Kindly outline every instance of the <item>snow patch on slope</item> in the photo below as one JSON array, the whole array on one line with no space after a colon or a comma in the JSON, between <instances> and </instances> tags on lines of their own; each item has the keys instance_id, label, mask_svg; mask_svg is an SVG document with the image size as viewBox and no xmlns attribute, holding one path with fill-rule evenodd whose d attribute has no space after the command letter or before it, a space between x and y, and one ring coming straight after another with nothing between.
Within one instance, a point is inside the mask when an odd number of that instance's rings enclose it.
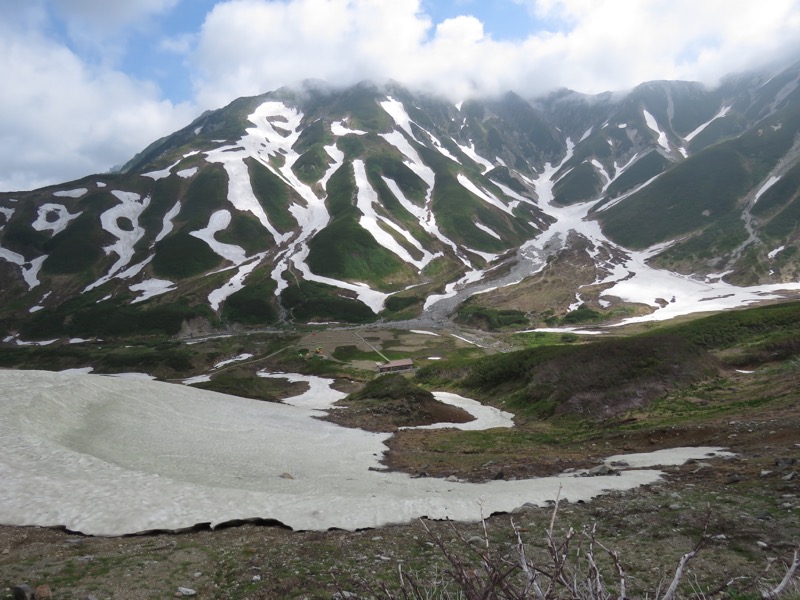
<instances>
[{"instance_id":1,"label":"snow patch on slope","mask_svg":"<svg viewBox=\"0 0 800 600\"><path fill-rule=\"evenodd\" d=\"M137 284L130 285L129 289L134 292L142 292L142 294L133 300L131 304L142 302L156 296L176 290L175 283L171 281L152 278L154 279L148 279Z\"/></svg>"},{"instance_id":2,"label":"snow patch on slope","mask_svg":"<svg viewBox=\"0 0 800 600\"><path fill-rule=\"evenodd\" d=\"M460 150L474 162L482 167L482 174L494 168L494 165L488 160L479 155L476 150L473 142L468 146L456 143Z\"/></svg>"},{"instance_id":3,"label":"snow patch on slope","mask_svg":"<svg viewBox=\"0 0 800 600\"><path fill-rule=\"evenodd\" d=\"M670 152L670 147L666 133L660 129L658 123L653 115L643 108L643 113L647 126L658 135L658 143L665 151Z\"/></svg>"},{"instance_id":4,"label":"snow patch on slope","mask_svg":"<svg viewBox=\"0 0 800 600\"><path fill-rule=\"evenodd\" d=\"M88 192L88 188L76 188L78 189L58 191L53 193L53 196L60 197L66 197L76 199L81 197Z\"/></svg>"},{"instance_id":5,"label":"snow patch on slope","mask_svg":"<svg viewBox=\"0 0 800 600\"><path fill-rule=\"evenodd\" d=\"M143 211L150 205L150 195L142 199L138 193L115 190L111 192L121 203L101 214L100 219L102 228L118 239L116 242L104 248L106 254L115 254L119 257L109 270L107 274L85 288L84 292L89 291L109 281L130 263L135 253L134 246L144 235L144 229L139 225L138 220ZM119 220L123 218L127 219L132 225L131 231L120 227Z\"/></svg>"},{"instance_id":6,"label":"snow patch on slope","mask_svg":"<svg viewBox=\"0 0 800 600\"><path fill-rule=\"evenodd\" d=\"M243 289L246 278L259 264L261 260L266 254L262 253L253 257L253 261L248 264L239 267L236 274L225 284L221 287L211 292L208 297L208 300L212 309L217 311L222 303L231 295Z\"/></svg>"},{"instance_id":7,"label":"snow patch on slope","mask_svg":"<svg viewBox=\"0 0 800 600\"><path fill-rule=\"evenodd\" d=\"M162 228L154 240L154 244L158 243L168 235L174 229L173 220L179 214L181 207L181 202L177 201L175 205L164 215L162 222Z\"/></svg>"},{"instance_id":8,"label":"snow patch on slope","mask_svg":"<svg viewBox=\"0 0 800 600\"><path fill-rule=\"evenodd\" d=\"M214 236L228 227L231 221L231 213L227 210L223 209L217 211L212 214L206 227L200 230L190 232L191 235L205 242L211 249L214 252L224 259L238 265L242 264L247 259L245 251L240 247L235 245L223 243L216 240Z\"/></svg>"},{"instance_id":9,"label":"snow patch on slope","mask_svg":"<svg viewBox=\"0 0 800 600\"><path fill-rule=\"evenodd\" d=\"M782 178L779 176L771 176L758 191L755 196L753 200L754 205L762 195L770 188Z\"/></svg>"},{"instance_id":10,"label":"snow patch on slope","mask_svg":"<svg viewBox=\"0 0 800 600\"><path fill-rule=\"evenodd\" d=\"M424 249L418 241L407 231L392 221L378 214L374 207L380 204L377 194L368 181L364 161L356 160L353 164L356 185L358 190L357 199L357 208L363 213L358 224L371 234L376 241L382 246L399 257L403 261L413 265L420 271L435 258L433 254ZM382 228L380 224L389 227L402 236L405 241L416 249L422 255L422 259L414 259L406 248L401 245L393 236Z\"/></svg>"},{"instance_id":11,"label":"snow patch on slope","mask_svg":"<svg viewBox=\"0 0 800 600\"><path fill-rule=\"evenodd\" d=\"M684 141L689 142L695 137L699 134L707 127L716 120L725 117L728 113L732 107L730 106L724 106L717 114L708 121L704 123L699 126L685 137Z\"/></svg>"},{"instance_id":12,"label":"snow patch on slope","mask_svg":"<svg viewBox=\"0 0 800 600\"><path fill-rule=\"evenodd\" d=\"M38 208L37 213L37 218L32 224L33 229L37 231L45 231L50 230L52 236L62 231L66 228L70 221L80 216L81 212L73 214L69 212L68 208L64 205L52 203L45 203Z\"/></svg>"},{"instance_id":13,"label":"snow patch on slope","mask_svg":"<svg viewBox=\"0 0 800 600\"><path fill-rule=\"evenodd\" d=\"M459 173L456 178L460 184L469 191L484 201L508 214L513 216L513 209L504 203L493 194L479 187L475 184L463 174Z\"/></svg>"}]
</instances>

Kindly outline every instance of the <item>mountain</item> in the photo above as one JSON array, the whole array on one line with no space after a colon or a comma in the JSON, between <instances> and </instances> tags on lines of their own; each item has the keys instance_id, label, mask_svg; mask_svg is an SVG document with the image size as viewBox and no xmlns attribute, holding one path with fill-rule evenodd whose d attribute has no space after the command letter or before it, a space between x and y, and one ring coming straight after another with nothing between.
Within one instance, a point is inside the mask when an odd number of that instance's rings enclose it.
<instances>
[{"instance_id":1,"label":"mountain","mask_svg":"<svg viewBox=\"0 0 800 600\"><path fill-rule=\"evenodd\" d=\"M338 89L316 81L233 102L146 148L119 170L29 192L0 193L0 333L6 341L177 331L183 327L256 326L333 321L359 323L380 320L460 318L486 328L661 318L780 297L781 290L800 290L800 197L800 63L779 71L732 76L713 89L689 82L648 82L628 92L588 96L564 89L539 99L513 94L454 103L391 83Z\"/></svg>"}]
</instances>

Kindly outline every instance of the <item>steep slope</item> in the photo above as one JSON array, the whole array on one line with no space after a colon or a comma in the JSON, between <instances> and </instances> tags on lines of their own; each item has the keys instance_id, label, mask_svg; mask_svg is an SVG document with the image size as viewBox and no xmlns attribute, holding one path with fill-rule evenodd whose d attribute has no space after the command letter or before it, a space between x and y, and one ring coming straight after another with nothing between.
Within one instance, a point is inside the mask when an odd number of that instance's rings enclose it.
<instances>
[{"instance_id":1,"label":"steep slope","mask_svg":"<svg viewBox=\"0 0 800 600\"><path fill-rule=\"evenodd\" d=\"M278 322L363 321L417 317L442 320L470 295L480 305L522 310L533 323L586 305L609 315L656 311L658 319L698 309L697 301L729 295L729 305L755 301L782 288L798 288L797 230L800 111L800 64L778 72L732 77L712 91L688 82L650 82L627 93L587 97L566 90L530 102L514 94L456 103L412 92L395 83L378 86L366 83L342 91L317 82L235 101L144 149L118 173L99 175L35 191L0 195L0 317L6 341L119 334L152 330L175 331L199 318L211 325L267 325Z\"/></svg>"}]
</instances>

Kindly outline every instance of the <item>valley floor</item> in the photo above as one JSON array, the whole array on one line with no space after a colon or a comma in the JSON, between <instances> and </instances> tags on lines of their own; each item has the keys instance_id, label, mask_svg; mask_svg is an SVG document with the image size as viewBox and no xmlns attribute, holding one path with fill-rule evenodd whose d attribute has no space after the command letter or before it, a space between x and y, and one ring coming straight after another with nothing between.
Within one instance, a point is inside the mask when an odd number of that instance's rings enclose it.
<instances>
[{"instance_id":1,"label":"valley floor","mask_svg":"<svg viewBox=\"0 0 800 600\"><path fill-rule=\"evenodd\" d=\"M645 430L626 436L599 437L573 446L565 460L544 448L528 448L516 463L485 465L473 472L439 472L434 464L425 466L431 476L455 474L481 480L502 471L504 477L527 476L593 464L601 455L697 444L726 446L738 456L668 468L661 483L625 493L614 493L585 504L560 504L555 531L562 534L570 526L580 531L596 522L598 540L618 551L628 577L629 597L639 597L669 583L679 558L696 544L709 513L708 544L690 564L685 579L684 593L702 592L710 596L734 578L736 590L754 592L755 579L777 583L800 538L800 406L778 411L767 410L738 419L719 419L700 424ZM49 585L56 599L108 598L135 599L175 597L179 587L195 589L199 598L333 598L338 591L369 597L361 582L396 585L398 566L432 582L446 567L444 558L421 523L358 531L296 532L276 526L249 524L221 529L112 538L88 537L48 528L0 527L0 599L12 598L12 588L20 584ZM545 555L544 535L553 513L548 508L525 508L513 515L493 515L486 522L493 552L504 554L513 550L514 538L510 518L521 527L532 558ZM427 523L465 561L475 557L461 540L484 536L480 524ZM402 467L409 459L400 444L392 449L391 464ZM610 565L601 565L613 580ZM31 482L31 495L36 495L35 482Z\"/></svg>"}]
</instances>

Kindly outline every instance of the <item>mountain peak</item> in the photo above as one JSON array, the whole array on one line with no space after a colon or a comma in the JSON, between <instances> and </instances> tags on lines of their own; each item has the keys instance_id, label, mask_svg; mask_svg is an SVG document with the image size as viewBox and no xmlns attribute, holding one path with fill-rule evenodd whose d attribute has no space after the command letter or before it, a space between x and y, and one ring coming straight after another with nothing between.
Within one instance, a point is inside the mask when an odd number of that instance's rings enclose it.
<instances>
[{"instance_id":1,"label":"mountain peak","mask_svg":"<svg viewBox=\"0 0 800 600\"><path fill-rule=\"evenodd\" d=\"M585 308L609 321L638 314L644 319L663 318L704 308L743 305L798 286L797 219L800 174L796 138L800 126L799 69L765 80L746 77L711 90L692 82L648 82L621 96L609 93L589 96L563 89L531 102L514 93L459 103L413 91L394 81L339 88L314 79L204 112L188 126L148 146L118 172L20 194L0 194L0 258L5 336L95 335L153 328L176 329L187 319L201 317L217 325L417 318L442 321L455 315L506 313L511 322L530 327Z\"/></svg>"}]
</instances>

